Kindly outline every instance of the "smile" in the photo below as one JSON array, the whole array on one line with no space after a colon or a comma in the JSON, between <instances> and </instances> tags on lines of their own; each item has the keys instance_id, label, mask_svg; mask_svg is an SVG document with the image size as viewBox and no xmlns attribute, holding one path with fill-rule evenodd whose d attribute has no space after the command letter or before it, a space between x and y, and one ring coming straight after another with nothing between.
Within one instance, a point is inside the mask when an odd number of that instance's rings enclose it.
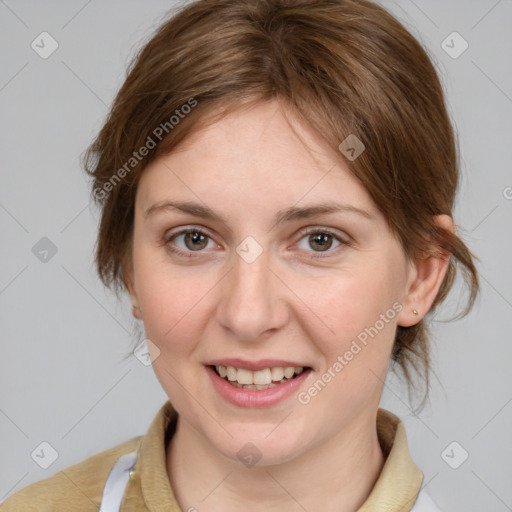
<instances>
[{"instance_id":1,"label":"smile","mask_svg":"<svg viewBox=\"0 0 512 512\"><path fill-rule=\"evenodd\" d=\"M270 358L266 359L254 360L232 357L207 361L204 365L207 374L213 386L213 390L222 399L240 408L265 408L274 406L298 393L313 372L313 368L302 360L290 360Z\"/></svg>"}]
</instances>

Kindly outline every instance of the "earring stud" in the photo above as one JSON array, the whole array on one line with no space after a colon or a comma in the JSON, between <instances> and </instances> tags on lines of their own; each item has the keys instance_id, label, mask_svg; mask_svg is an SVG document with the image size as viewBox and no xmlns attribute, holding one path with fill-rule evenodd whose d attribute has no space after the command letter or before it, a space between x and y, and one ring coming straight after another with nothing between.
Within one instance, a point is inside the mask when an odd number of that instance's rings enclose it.
<instances>
[{"instance_id":1,"label":"earring stud","mask_svg":"<svg viewBox=\"0 0 512 512\"><path fill-rule=\"evenodd\" d=\"M412 310L412 311L414 315L418 315L420 313L415 309Z\"/></svg>"}]
</instances>

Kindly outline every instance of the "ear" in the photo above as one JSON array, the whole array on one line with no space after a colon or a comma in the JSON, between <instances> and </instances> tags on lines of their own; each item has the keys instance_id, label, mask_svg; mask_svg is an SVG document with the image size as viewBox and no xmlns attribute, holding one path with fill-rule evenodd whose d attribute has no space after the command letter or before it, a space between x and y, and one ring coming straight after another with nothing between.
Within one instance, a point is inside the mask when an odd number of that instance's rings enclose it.
<instances>
[{"instance_id":1,"label":"ear","mask_svg":"<svg viewBox=\"0 0 512 512\"><path fill-rule=\"evenodd\" d=\"M410 271L405 294L402 301L403 309L399 314L397 323L401 326L408 327L416 324L428 313L437 295L442 284L449 266L449 260L450 254L445 250L434 243L427 251L426 257L416 260L410 264ZM448 215L442 215L434 216L434 222L439 226L453 233L454 229L453 219ZM417 310L418 314L413 313Z\"/></svg>"},{"instance_id":2,"label":"ear","mask_svg":"<svg viewBox=\"0 0 512 512\"><path fill-rule=\"evenodd\" d=\"M142 319L142 312L139 303L134 282L133 262L132 262L131 258L127 257L123 260L122 267L122 273L125 285L128 290L130 297L132 305L132 315L138 319Z\"/></svg>"}]
</instances>

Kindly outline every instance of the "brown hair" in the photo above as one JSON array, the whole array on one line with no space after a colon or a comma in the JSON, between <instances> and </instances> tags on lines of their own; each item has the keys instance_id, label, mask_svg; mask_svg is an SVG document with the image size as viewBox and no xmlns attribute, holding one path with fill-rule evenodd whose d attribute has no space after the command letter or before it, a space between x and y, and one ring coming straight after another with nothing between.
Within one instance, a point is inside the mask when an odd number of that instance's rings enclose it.
<instances>
[{"instance_id":1,"label":"brown hair","mask_svg":"<svg viewBox=\"0 0 512 512\"><path fill-rule=\"evenodd\" d=\"M439 78L425 50L403 25L381 7L365 0L201 0L191 3L164 22L133 59L104 125L83 158L85 170L93 179L91 195L102 210L95 259L100 279L108 287L113 285L116 293L126 288L130 267L136 188L142 172L152 160L173 150L194 128L215 121L240 106L276 98L280 99L336 148L351 133L363 142L366 149L357 159L346 162L356 178L363 184L401 243L408 258L420 257L433 241L449 253L449 269L430 312L445 299L460 265L470 293L462 317L470 311L479 289L478 278L472 254L459 236L436 226L432 218L438 214L452 214L459 176L458 153ZM426 384L425 401L429 387L429 359L428 328L424 319L414 326L397 328L393 359L402 369L410 390L415 387L411 369L423 376ZM223 107L215 118L208 113Z\"/></svg>"}]
</instances>

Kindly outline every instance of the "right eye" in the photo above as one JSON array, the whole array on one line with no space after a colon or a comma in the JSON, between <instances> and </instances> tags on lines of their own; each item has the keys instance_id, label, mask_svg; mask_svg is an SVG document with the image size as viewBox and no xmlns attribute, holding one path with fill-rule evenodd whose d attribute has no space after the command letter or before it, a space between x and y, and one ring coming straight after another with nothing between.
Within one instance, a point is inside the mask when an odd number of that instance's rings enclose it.
<instances>
[{"instance_id":1,"label":"right eye","mask_svg":"<svg viewBox=\"0 0 512 512\"><path fill-rule=\"evenodd\" d=\"M208 239L212 242L215 247L215 244L209 235L199 229L193 228L189 228L177 232L166 238L165 244L171 252L187 257L191 257L193 252L202 252L202 250L208 247ZM182 242L180 246L178 242Z\"/></svg>"}]
</instances>

